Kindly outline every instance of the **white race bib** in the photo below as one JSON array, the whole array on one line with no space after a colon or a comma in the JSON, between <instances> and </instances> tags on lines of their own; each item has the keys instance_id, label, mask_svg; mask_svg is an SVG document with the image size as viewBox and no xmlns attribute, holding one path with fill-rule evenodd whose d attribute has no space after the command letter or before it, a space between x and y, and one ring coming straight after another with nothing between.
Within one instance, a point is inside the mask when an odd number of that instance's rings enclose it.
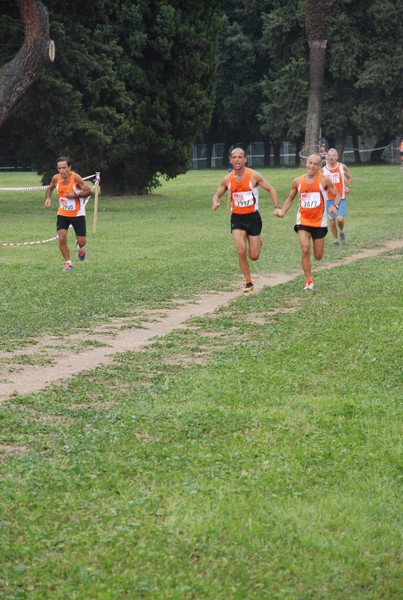
<instances>
[{"instance_id":1,"label":"white race bib","mask_svg":"<svg viewBox=\"0 0 403 600\"><path fill-rule=\"evenodd\" d=\"M321 196L320 192L310 192L305 193L301 193L301 208L306 209L311 209L319 207L321 203Z\"/></svg>"},{"instance_id":2,"label":"white race bib","mask_svg":"<svg viewBox=\"0 0 403 600\"><path fill-rule=\"evenodd\" d=\"M233 201L235 206L240 208L244 207L251 206L254 204L254 200L253 196L251 192L238 192L232 194Z\"/></svg>"},{"instance_id":3,"label":"white race bib","mask_svg":"<svg viewBox=\"0 0 403 600\"><path fill-rule=\"evenodd\" d=\"M60 196L59 201L59 205L62 210L69 211L74 211L76 207L75 200L76 199L68 199Z\"/></svg>"},{"instance_id":4,"label":"white race bib","mask_svg":"<svg viewBox=\"0 0 403 600\"><path fill-rule=\"evenodd\" d=\"M338 184L340 181L340 176L339 172L335 173L330 173L330 178L333 184Z\"/></svg>"}]
</instances>

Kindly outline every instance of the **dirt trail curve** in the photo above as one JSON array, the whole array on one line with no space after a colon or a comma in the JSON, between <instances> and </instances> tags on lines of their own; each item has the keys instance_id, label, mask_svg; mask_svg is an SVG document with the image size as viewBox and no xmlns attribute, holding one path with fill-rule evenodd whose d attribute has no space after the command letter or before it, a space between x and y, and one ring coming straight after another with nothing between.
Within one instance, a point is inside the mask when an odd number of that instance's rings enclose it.
<instances>
[{"instance_id":1,"label":"dirt trail curve","mask_svg":"<svg viewBox=\"0 0 403 600\"><path fill-rule=\"evenodd\" d=\"M146 315L153 321L131 328L127 328L128 319L119 319L111 320L104 326L85 332L86 337L92 337L97 342L107 345L88 349L82 352L75 352L64 345L69 343L82 341L83 332L73 335L64 340L53 338L42 339L28 349L11 353L1 353L0 358L6 359L8 363L14 359L16 363L19 355L35 354L46 348L53 361L51 365L15 365L14 372L8 368L0 368L0 401L8 399L15 393L26 394L37 392L49 385L58 383L84 371L89 371L99 366L111 363L118 352L138 351L157 337L161 337L175 330L186 328L186 321L193 317L202 316L212 312L243 294L240 290L236 291L204 295L191 302L172 309L157 311L149 311ZM346 265L358 260L377 256L387 251L403 248L403 239L386 243L383 247L362 251L328 265L317 267L316 271L334 268L342 265ZM255 291L259 292L266 286L272 287L286 283L301 276L301 271L290 274L279 273L266 276L258 276L254 278Z\"/></svg>"}]
</instances>

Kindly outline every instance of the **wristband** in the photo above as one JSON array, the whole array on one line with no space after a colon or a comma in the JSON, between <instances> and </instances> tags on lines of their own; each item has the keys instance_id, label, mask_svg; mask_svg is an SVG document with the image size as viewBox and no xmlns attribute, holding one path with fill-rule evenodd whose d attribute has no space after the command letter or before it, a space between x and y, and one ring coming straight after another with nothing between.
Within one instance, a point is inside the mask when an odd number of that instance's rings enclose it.
<instances>
[{"instance_id":1,"label":"wristband","mask_svg":"<svg viewBox=\"0 0 403 600\"><path fill-rule=\"evenodd\" d=\"M281 205L277 205L276 207L275 205L275 209L280 209L283 207Z\"/></svg>"},{"instance_id":2,"label":"wristband","mask_svg":"<svg viewBox=\"0 0 403 600\"><path fill-rule=\"evenodd\" d=\"M335 207L338 212L339 209L339 205L334 204L333 206Z\"/></svg>"}]
</instances>

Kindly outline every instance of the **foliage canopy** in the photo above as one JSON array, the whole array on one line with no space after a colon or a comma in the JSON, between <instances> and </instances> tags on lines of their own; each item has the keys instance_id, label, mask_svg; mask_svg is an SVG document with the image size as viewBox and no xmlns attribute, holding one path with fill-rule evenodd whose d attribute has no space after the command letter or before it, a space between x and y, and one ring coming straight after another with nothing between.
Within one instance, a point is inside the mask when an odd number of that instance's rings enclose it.
<instances>
[{"instance_id":1,"label":"foliage canopy","mask_svg":"<svg viewBox=\"0 0 403 600\"><path fill-rule=\"evenodd\" d=\"M104 190L136 193L148 190L156 185L158 175L172 177L188 169L193 141L208 125L214 103L213 84L217 59L216 38L221 23L220 0L211 0L206 4L168 0L96 0L87 4L84 11L81 2L70 2L67 15L65 2L61 0L48 0L52 38L56 44L56 62L26 95L0 134L8 149L22 161L34 162L34 166L48 178L53 171L55 158L61 154L69 154L81 172L101 170ZM19 43L19 26L12 11L2 19L1 41L5 40L5 23L12 21L15 46Z\"/></svg>"}]
</instances>

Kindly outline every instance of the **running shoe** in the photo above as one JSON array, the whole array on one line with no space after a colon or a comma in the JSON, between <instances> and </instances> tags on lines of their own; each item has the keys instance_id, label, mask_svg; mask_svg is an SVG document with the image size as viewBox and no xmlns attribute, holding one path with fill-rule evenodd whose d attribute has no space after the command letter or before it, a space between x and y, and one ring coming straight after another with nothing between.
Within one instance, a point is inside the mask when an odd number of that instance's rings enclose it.
<instances>
[{"instance_id":1,"label":"running shoe","mask_svg":"<svg viewBox=\"0 0 403 600\"><path fill-rule=\"evenodd\" d=\"M347 241L346 236L344 232L340 232L340 239L342 244L345 245L347 244Z\"/></svg>"},{"instance_id":2,"label":"running shoe","mask_svg":"<svg viewBox=\"0 0 403 600\"><path fill-rule=\"evenodd\" d=\"M333 247L337 247L340 246L340 243L338 239L334 239L333 242Z\"/></svg>"},{"instance_id":3,"label":"running shoe","mask_svg":"<svg viewBox=\"0 0 403 600\"><path fill-rule=\"evenodd\" d=\"M314 289L314 285L312 280L307 280L305 283L304 290L312 290Z\"/></svg>"},{"instance_id":4,"label":"running shoe","mask_svg":"<svg viewBox=\"0 0 403 600\"><path fill-rule=\"evenodd\" d=\"M78 251L78 258L80 261L84 261L86 256L86 253L85 248L79 248Z\"/></svg>"},{"instance_id":5,"label":"running shoe","mask_svg":"<svg viewBox=\"0 0 403 600\"><path fill-rule=\"evenodd\" d=\"M86 252L85 247L80 247L78 243L76 243L76 247L78 252L78 258L80 261L84 261L86 256Z\"/></svg>"},{"instance_id":6,"label":"running shoe","mask_svg":"<svg viewBox=\"0 0 403 600\"><path fill-rule=\"evenodd\" d=\"M65 271L71 270L73 269L73 265L72 265L71 261L66 261L64 266L62 270Z\"/></svg>"},{"instance_id":7,"label":"running shoe","mask_svg":"<svg viewBox=\"0 0 403 600\"><path fill-rule=\"evenodd\" d=\"M246 293L252 292L254 288L254 286L252 282L247 282L249 283L246 283L243 289L243 292Z\"/></svg>"}]
</instances>

